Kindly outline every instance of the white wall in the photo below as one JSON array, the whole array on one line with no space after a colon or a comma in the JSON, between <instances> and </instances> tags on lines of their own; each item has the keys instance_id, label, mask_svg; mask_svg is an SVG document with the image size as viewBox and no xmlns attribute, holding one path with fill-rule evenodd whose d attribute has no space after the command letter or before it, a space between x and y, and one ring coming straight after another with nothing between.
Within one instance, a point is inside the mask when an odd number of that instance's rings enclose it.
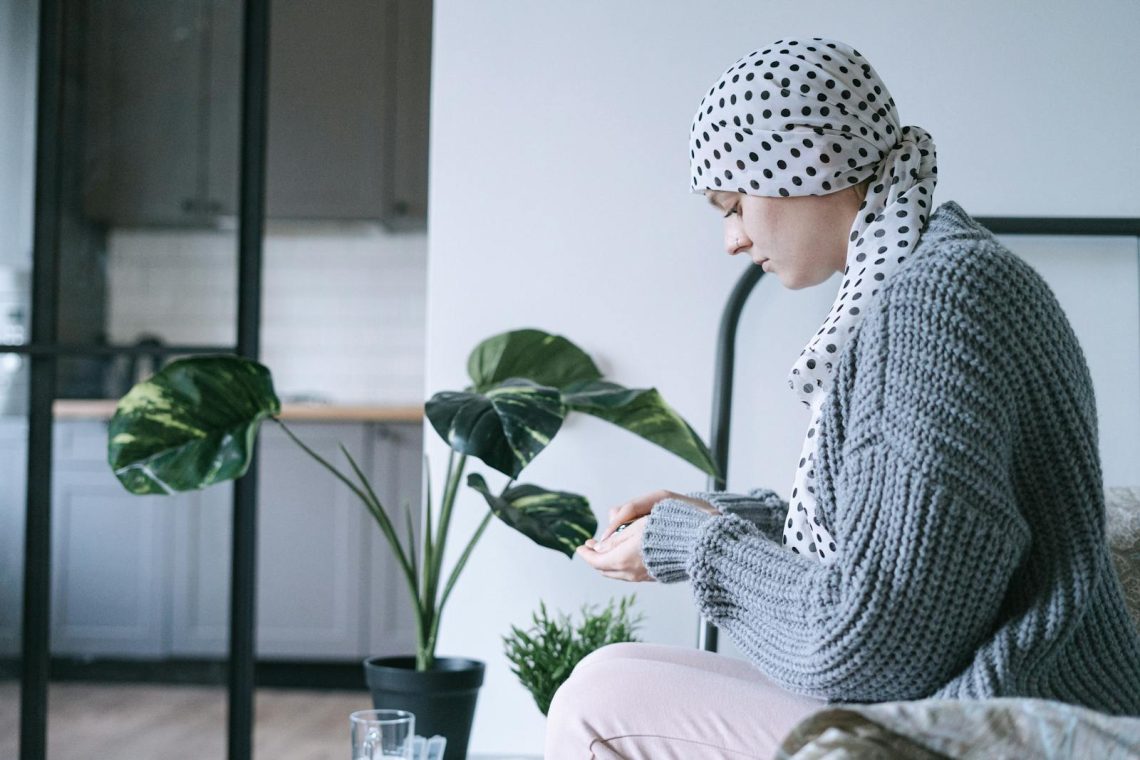
<instances>
[{"instance_id":1,"label":"white wall","mask_svg":"<svg viewBox=\"0 0 1140 760\"><path fill-rule=\"evenodd\" d=\"M816 2L810 10L794 2L530 2L437 0L433 45L426 394L464 387L466 355L480 338L529 325L565 335L595 356L606 376L629 386L655 386L704 435L708 434L714 338L725 296L747 263L723 253L719 218L688 187L688 130L697 101L725 68L742 55L785 36L828 36L848 41L871 61L895 96L903 123L925 126L937 141L940 181L934 201L955 200L974 215L1140 215L1140 148L1129 126L1140 121L1134 78L1140 62L1133 31L1140 27L1140 5L1128 2L1082 4L962 2L953 4ZM635 592L648 619L644 639L693 646L698 623L687 585L630 584L604 579L579 560L569 561L495 522L483 538L444 613L439 654L479 657L488 667L472 737L471 751L541 752L544 720L510 670L499 639L513 624L525 625L541 598L552 609L576 613L581 604ZM1126 452L1140 450L1140 328L1136 241L1004 239L1048 276L1073 319L1098 385L1106 481L1139 483L1140 474ZM839 276L813 289L786 292L773 277L763 282L744 316L729 486L737 489L764 484L786 496L807 417L785 388L784 375L831 305ZM685 491L705 487L702 473L649 444L587 416L576 416L525 472L522 480L586 494L603 523L607 507L657 487ZM446 567L450 565L486 508L469 492L460 496ZM428 427L434 493L441 493L447 448ZM479 462L472 463L496 487L504 481Z\"/></svg>"}]
</instances>

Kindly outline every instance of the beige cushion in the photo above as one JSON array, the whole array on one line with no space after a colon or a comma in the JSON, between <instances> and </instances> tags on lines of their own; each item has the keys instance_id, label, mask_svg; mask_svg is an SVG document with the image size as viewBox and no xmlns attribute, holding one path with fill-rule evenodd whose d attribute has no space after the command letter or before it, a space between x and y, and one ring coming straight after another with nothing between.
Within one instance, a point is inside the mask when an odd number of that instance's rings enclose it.
<instances>
[{"instance_id":1,"label":"beige cushion","mask_svg":"<svg viewBox=\"0 0 1140 760\"><path fill-rule=\"evenodd\" d=\"M1136 625L1140 630L1140 486L1127 487L1109 487L1105 489L1106 503L1106 525L1107 539L1117 572L1124 589L1126 603Z\"/></svg>"}]
</instances>

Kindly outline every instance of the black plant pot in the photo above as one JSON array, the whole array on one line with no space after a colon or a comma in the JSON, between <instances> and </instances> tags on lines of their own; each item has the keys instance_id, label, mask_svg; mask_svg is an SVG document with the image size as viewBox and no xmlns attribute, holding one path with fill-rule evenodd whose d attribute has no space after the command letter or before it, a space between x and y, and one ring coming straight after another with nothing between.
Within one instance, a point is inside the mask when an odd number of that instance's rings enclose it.
<instances>
[{"instance_id":1,"label":"black plant pot","mask_svg":"<svg viewBox=\"0 0 1140 760\"><path fill-rule=\"evenodd\" d=\"M465 760L478 692L483 682L485 665L482 661L464 658L436 657L432 670L415 671L416 658L412 656L369 657L364 662L366 680L376 709L402 709L414 713L416 734L427 737L438 734L446 737L445 760Z\"/></svg>"}]
</instances>

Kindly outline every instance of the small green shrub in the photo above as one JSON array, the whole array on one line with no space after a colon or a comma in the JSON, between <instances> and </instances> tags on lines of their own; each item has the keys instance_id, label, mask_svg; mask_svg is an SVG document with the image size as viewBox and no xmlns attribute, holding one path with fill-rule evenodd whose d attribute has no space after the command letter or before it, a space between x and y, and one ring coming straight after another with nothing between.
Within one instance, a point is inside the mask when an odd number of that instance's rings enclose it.
<instances>
[{"instance_id":1,"label":"small green shrub","mask_svg":"<svg viewBox=\"0 0 1140 760\"><path fill-rule=\"evenodd\" d=\"M607 644L639 640L633 634L643 617L630 618L629 609L635 598L635 594L618 601L616 610L612 598L603 611L594 614L591 607L582 606L582 622L575 627L568 615L562 614L555 619L549 618L544 602L540 602L540 611L532 614L533 625L527 632L511 625L511 635L503 637L506 655L513 665L512 670L533 696L543 715L547 714L552 698L559 687L569 676L578 662L589 653Z\"/></svg>"}]
</instances>

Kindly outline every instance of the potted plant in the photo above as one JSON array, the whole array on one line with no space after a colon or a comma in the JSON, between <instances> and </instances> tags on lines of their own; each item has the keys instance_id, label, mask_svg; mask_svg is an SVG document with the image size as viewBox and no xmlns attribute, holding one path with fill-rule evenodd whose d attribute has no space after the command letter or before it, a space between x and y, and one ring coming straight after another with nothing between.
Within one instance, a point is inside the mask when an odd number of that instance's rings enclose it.
<instances>
[{"instance_id":1,"label":"potted plant","mask_svg":"<svg viewBox=\"0 0 1140 760\"><path fill-rule=\"evenodd\" d=\"M534 328L496 334L475 346L466 365L473 384L460 391L439 391L424 405L427 419L449 447L446 479L438 515L433 515L429 477L421 545L417 552L410 510L404 510L406 542L397 535L398 518L383 505L348 450L340 446L353 472L345 473L312 450L278 417L281 410L269 370L261 363L231 355L205 355L176 360L129 390L119 401L108 429L108 464L127 490L137 494L164 494L199 489L244 475L262 420L271 419L302 449L352 491L366 507L391 546L413 602L417 634L415 655L366 659L365 672L376 708L399 707L417 714L417 733L446 735L449 756L464 757L484 663L471 659L436 657L435 648L443 608L467 560L493 515L537 543L573 558L575 548L595 533L598 523L584 496L516 481L522 470L551 442L569 413L576 411L602 418L670 451L708 474L718 474L710 452L691 426L670 407L655 389L629 389L604 379L591 358L569 340ZM504 488L495 494L480 473L468 474L465 485L479 493L489 509L446 576L441 567L453 510L469 456L509 478Z\"/></svg>"},{"instance_id":2,"label":"potted plant","mask_svg":"<svg viewBox=\"0 0 1140 760\"><path fill-rule=\"evenodd\" d=\"M634 594L617 602L616 610L613 599L599 612L594 612L592 607L582 606L582 622L575 627L568 615L549 616L544 602L540 602L540 610L532 614L533 625L525 631L512 624L510 635L502 637L507 658L512 664L512 671L533 696L540 711L546 716L555 693L572 672L579 661L594 650L611 643L638 641L634 633L643 616L631 617L629 609L635 598Z\"/></svg>"}]
</instances>

